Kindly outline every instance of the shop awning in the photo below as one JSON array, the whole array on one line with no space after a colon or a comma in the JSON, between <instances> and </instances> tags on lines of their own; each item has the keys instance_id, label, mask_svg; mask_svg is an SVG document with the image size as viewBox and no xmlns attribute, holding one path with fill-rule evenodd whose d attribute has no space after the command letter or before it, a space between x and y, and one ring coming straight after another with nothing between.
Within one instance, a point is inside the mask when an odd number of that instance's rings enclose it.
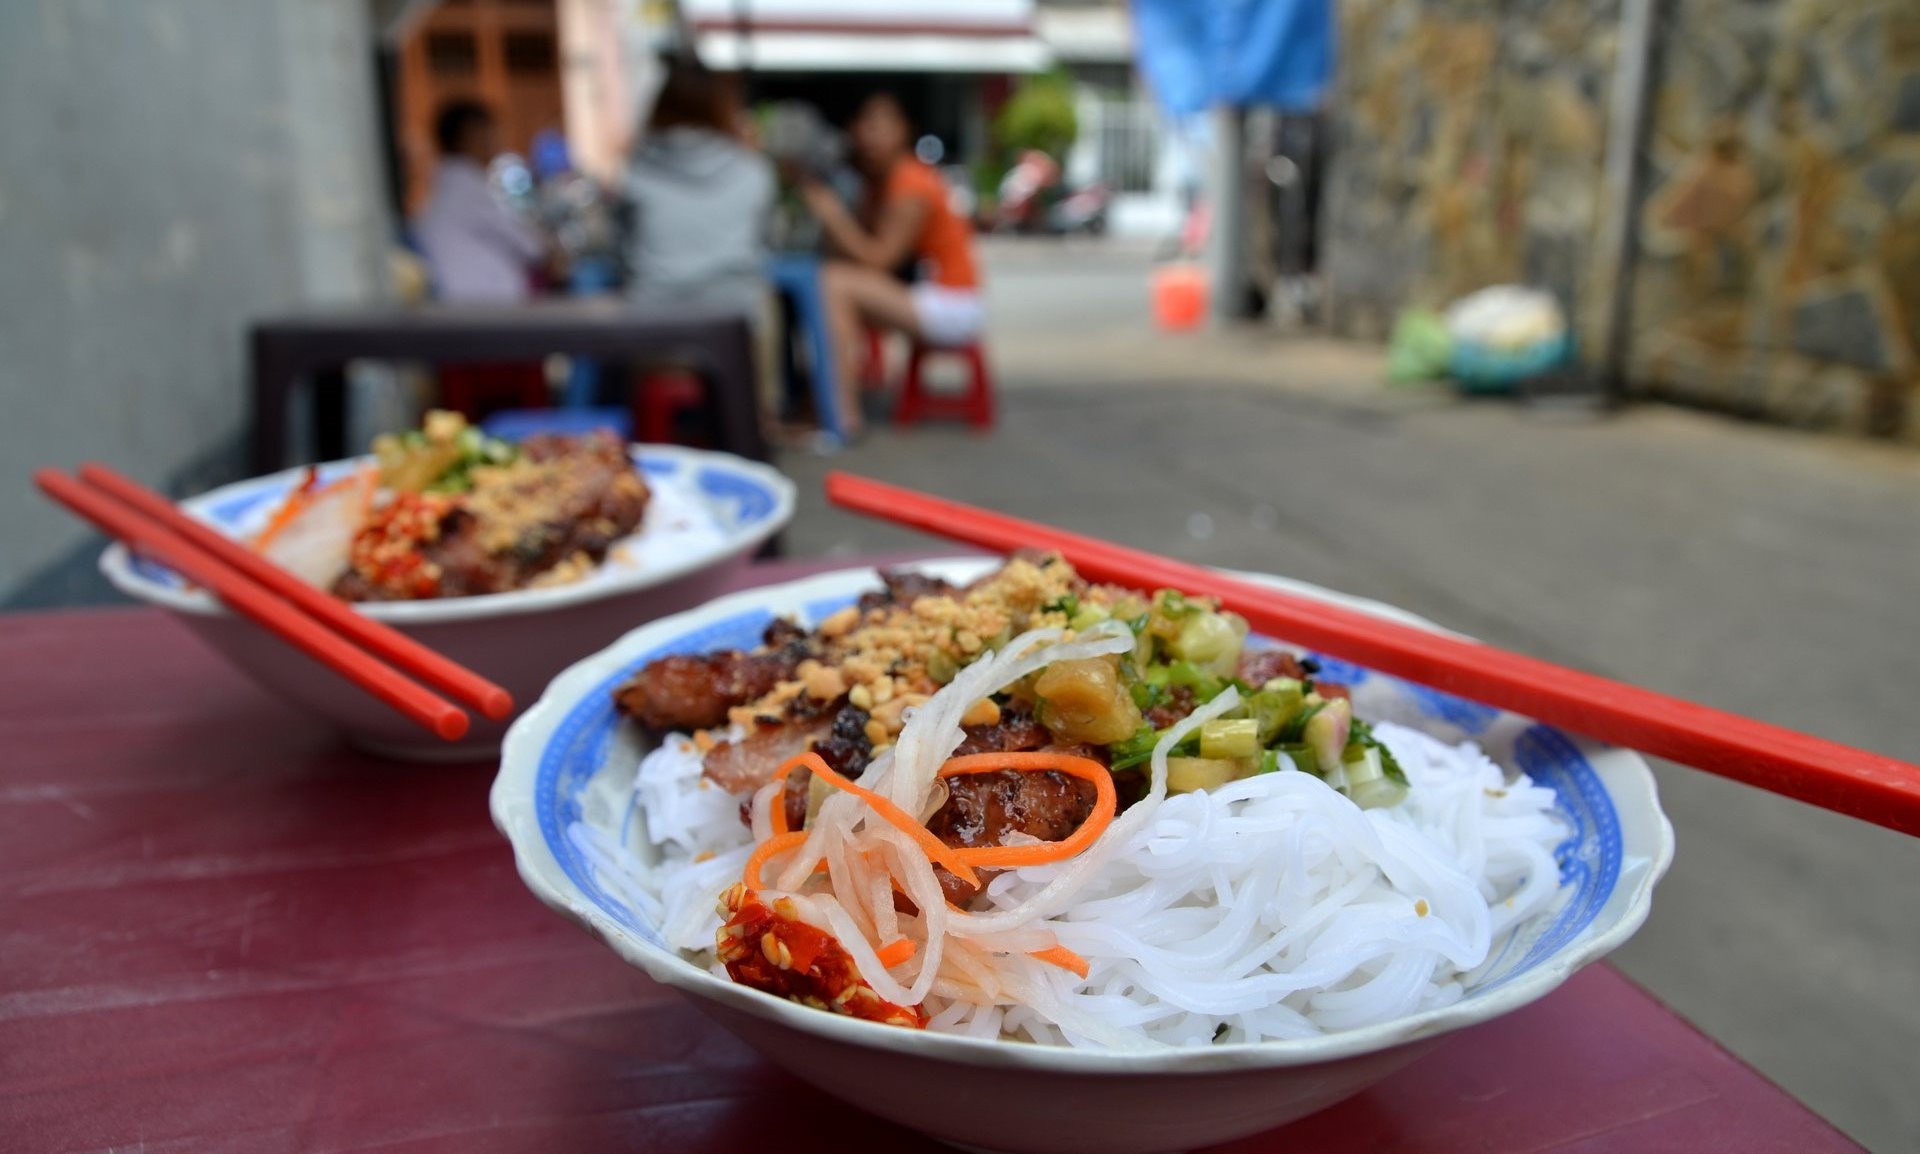
<instances>
[{"instance_id":1,"label":"shop awning","mask_svg":"<svg viewBox=\"0 0 1920 1154\"><path fill-rule=\"evenodd\" d=\"M1134 38L1131 20L1125 8L1095 7L1047 7L1035 12L1036 32L1057 60L1068 62L1096 64L1125 64L1133 62Z\"/></svg>"},{"instance_id":2,"label":"shop awning","mask_svg":"<svg viewBox=\"0 0 1920 1154\"><path fill-rule=\"evenodd\" d=\"M1034 33L1032 0L917 0L909 5L885 0L685 0L682 9L696 39L698 54L709 67L721 70L748 68L761 72L873 72L1020 73L1044 70L1053 60L1047 45Z\"/></svg>"}]
</instances>

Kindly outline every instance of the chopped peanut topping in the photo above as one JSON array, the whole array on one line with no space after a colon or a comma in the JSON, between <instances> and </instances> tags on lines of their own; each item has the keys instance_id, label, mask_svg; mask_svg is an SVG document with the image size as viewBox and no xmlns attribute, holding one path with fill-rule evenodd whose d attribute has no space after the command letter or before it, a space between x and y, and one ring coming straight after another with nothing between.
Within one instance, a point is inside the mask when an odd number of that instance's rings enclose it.
<instances>
[{"instance_id":1,"label":"chopped peanut topping","mask_svg":"<svg viewBox=\"0 0 1920 1154\"><path fill-rule=\"evenodd\" d=\"M899 732L903 710L925 701L958 670L1030 627L1066 625L1061 613L1046 608L1085 588L1071 567L1056 557L1039 564L1018 558L977 584L949 595L920 597L910 605L893 604L864 611L850 605L824 618L815 629L825 648L818 659L803 662L790 680L759 700L731 711L730 720L749 727L763 719L778 720L801 694L816 701L832 701L844 695L855 708L874 714L880 724L870 727L869 737L877 743L888 742ZM978 724L992 703L982 702L970 710L968 724Z\"/></svg>"},{"instance_id":2,"label":"chopped peanut topping","mask_svg":"<svg viewBox=\"0 0 1920 1154\"><path fill-rule=\"evenodd\" d=\"M963 726L980 726L997 724L1000 719L1001 711L998 705L990 698L982 698L969 707L961 719Z\"/></svg>"},{"instance_id":3,"label":"chopped peanut topping","mask_svg":"<svg viewBox=\"0 0 1920 1154\"><path fill-rule=\"evenodd\" d=\"M820 635L827 638L835 638L843 636L852 630L860 621L860 611L854 606L847 606L823 620L817 628Z\"/></svg>"}]
</instances>

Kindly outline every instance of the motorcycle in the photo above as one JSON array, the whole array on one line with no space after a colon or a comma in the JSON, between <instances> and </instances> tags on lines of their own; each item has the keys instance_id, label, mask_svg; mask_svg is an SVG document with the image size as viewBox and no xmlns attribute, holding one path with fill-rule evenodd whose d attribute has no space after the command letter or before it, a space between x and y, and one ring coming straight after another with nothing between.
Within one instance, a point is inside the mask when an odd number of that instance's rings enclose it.
<instances>
[{"instance_id":1,"label":"motorcycle","mask_svg":"<svg viewBox=\"0 0 1920 1154\"><path fill-rule=\"evenodd\" d=\"M996 232L1036 233L1048 222L1045 207L1046 194L1060 182L1059 164L1045 153L1030 149L1022 154L1003 177L998 188L993 225Z\"/></svg>"},{"instance_id":2,"label":"motorcycle","mask_svg":"<svg viewBox=\"0 0 1920 1154\"><path fill-rule=\"evenodd\" d=\"M1106 232L1108 212L1112 197L1110 191L1103 183L1095 182L1074 191L1057 202L1048 213L1048 231L1060 235L1085 234L1091 236L1100 236Z\"/></svg>"}]
</instances>

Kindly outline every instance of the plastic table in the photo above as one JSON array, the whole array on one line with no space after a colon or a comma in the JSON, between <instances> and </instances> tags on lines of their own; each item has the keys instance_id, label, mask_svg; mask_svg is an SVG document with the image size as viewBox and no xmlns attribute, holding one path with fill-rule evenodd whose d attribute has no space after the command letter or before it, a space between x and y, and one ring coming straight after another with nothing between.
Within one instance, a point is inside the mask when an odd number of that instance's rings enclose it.
<instances>
[{"instance_id":1,"label":"plastic table","mask_svg":"<svg viewBox=\"0 0 1920 1154\"><path fill-rule=\"evenodd\" d=\"M486 810L491 764L423 766L386 762L343 748L318 724L265 696L158 611L124 609L0 618L0 622L0 1150L415 1151L750 1151L835 1152L943 1148L808 1090L536 901L524 889ZM1603 964L1531 1007L1453 1037L1384 1084L1293 1126L1220 1149L1235 1151L1836 1151L1856 1148L1830 1126ZM748 581L786 580L828 564L761 565Z\"/></svg>"},{"instance_id":2,"label":"plastic table","mask_svg":"<svg viewBox=\"0 0 1920 1154\"><path fill-rule=\"evenodd\" d=\"M757 409L751 328L744 316L726 312L640 308L616 299L535 301L511 306L482 305L318 311L255 321L250 328L252 390L250 460L254 473L270 472L287 466L287 406L303 380L309 380L318 455L323 460L346 456L344 364L359 358L439 362L532 361L559 352L612 360L685 362L704 378L720 448L755 461L769 458Z\"/></svg>"}]
</instances>

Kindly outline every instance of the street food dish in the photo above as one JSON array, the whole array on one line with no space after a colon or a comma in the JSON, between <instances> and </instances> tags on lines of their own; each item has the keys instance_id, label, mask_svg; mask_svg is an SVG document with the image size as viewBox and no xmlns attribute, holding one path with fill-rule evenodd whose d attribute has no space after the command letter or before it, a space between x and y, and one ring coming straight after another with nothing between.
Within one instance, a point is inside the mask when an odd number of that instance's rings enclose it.
<instances>
[{"instance_id":1,"label":"street food dish","mask_svg":"<svg viewBox=\"0 0 1920 1154\"><path fill-rule=\"evenodd\" d=\"M635 775L645 835L660 856L652 875L670 943L735 981L821 1010L902 1026L1088 1047L1190 1046L1308 1037L1450 1005L1505 931L1553 903L1561 883L1553 849L1569 834L1551 790L1493 764L1479 749L1357 716L1348 690L1310 658L1248 639L1245 622L1204 599L1088 584L1058 557L1020 557L964 586L910 572L881 574L882 588L806 627L776 618L756 649L662 656L614 690L619 708L664 737Z\"/></svg>"},{"instance_id":2,"label":"street food dish","mask_svg":"<svg viewBox=\"0 0 1920 1154\"><path fill-rule=\"evenodd\" d=\"M641 525L650 491L619 440L610 433L535 436L517 445L487 437L454 412L429 412L421 430L375 439L375 462L323 485L316 469L310 469L255 539L256 546L272 560L350 601L403 601L500 593L578 580L604 561L611 546Z\"/></svg>"},{"instance_id":3,"label":"street food dish","mask_svg":"<svg viewBox=\"0 0 1920 1154\"><path fill-rule=\"evenodd\" d=\"M490 799L494 821L513 845L518 872L532 893L656 981L680 990L776 1065L855 1106L958 1145L1041 1154L1141 1154L1202 1148L1286 1123L1355 1093L1415 1059L1444 1034L1507 1014L1540 998L1630 937L1647 916L1653 887L1671 859L1673 840L1644 761L1629 751L1586 742L1527 719L1323 657L1315 681L1347 687L1354 709L1401 758L1417 804L1422 770L1401 752L1392 725L1418 731L1450 747L1471 740L1512 780L1520 773L1553 795L1552 816L1567 832L1553 848L1558 884L1544 908L1495 932L1487 961L1457 978L1459 998L1382 1021L1260 1042L1207 1039L1199 1044L1051 1045L969 1035L947 1027L910 1029L820 1009L732 980L705 944L722 921L710 899L741 880L749 847L696 862L696 831L708 826L750 840L734 796L704 781L697 744L691 795L704 812L674 812L674 790L636 789L639 765L667 744L615 707L614 693L663 656L756 650L773 620L789 618L806 632L883 587L869 569L847 569L737 593L636 629L560 675L510 732ZM1434 627L1394 608L1277 578L1247 579L1339 608L1423 628ZM999 566L973 558L919 563L914 572L964 588ZM1239 780L1226 788L1304 776L1288 770ZM1014 885L1028 868L995 874L987 890ZM688 833L686 845L655 839L653 825ZM1190 806L1224 790L1163 799ZM770 857L763 872L775 876L791 862ZM1364 811L1370 825L1392 809ZM1254 635L1251 649L1276 644Z\"/></svg>"},{"instance_id":4,"label":"street food dish","mask_svg":"<svg viewBox=\"0 0 1920 1154\"><path fill-rule=\"evenodd\" d=\"M646 494L637 525L600 551L599 540L620 530L625 515L607 525L555 522L530 539L540 546L496 561L482 552L463 595L353 601L352 611L390 626L503 688L524 708L559 671L621 630L709 601L749 566L751 557L793 514L794 486L772 468L731 455L663 445L617 447L625 467L613 467L611 447L594 438L589 452L566 455L567 466L589 474L602 508L613 498L631 507L638 485ZM476 719L463 741L448 743L282 643L158 560L116 544L102 553L101 570L113 584L130 597L165 608L269 691L330 722L353 743L389 756L432 759L492 757L506 731L506 720ZM364 500L358 488L377 478L381 460L376 456L299 468L226 486L181 502L182 511L237 542L258 542L303 487L356 509ZM308 539L296 547L295 529L283 527L268 549L316 589L339 591L361 517L355 515L301 517ZM567 550L601 560L568 573ZM453 534L480 546L470 522L452 525ZM443 583L466 562L440 563ZM473 592L481 583L514 586L499 592ZM535 566L556 555L562 559L542 571Z\"/></svg>"}]
</instances>

